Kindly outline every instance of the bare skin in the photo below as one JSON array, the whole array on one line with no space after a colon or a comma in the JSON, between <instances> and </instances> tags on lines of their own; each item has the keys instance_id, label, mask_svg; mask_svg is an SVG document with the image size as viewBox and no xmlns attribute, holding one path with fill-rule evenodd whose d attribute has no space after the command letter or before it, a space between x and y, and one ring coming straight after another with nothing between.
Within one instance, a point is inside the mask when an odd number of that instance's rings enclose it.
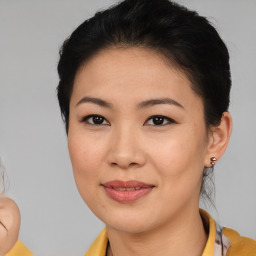
<instances>
[{"instance_id":1,"label":"bare skin","mask_svg":"<svg viewBox=\"0 0 256 256\"><path fill-rule=\"evenodd\" d=\"M15 244L18 238L18 236L20 225L20 213L17 205L13 200L2 195L0 195L0 256L4 256L5 254L11 250L11 249Z\"/></svg>"},{"instance_id":2,"label":"bare skin","mask_svg":"<svg viewBox=\"0 0 256 256\"><path fill-rule=\"evenodd\" d=\"M211 167L210 158L214 156L219 160L226 148L229 140L232 124L230 113L224 113L220 126L207 129L204 118L204 108L202 99L192 90L190 81L183 72L165 61L162 56L148 49L136 48L120 49L116 48L104 49L81 67L76 76L70 103L70 114L68 138L68 145L75 178L78 189L84 201L97 217L101 219L106 225L110 246L107 255L122 256L143 256L148 255L161 256L172 255L179 256L184 255L197 256L202 254L207 240L207 236L198 210L199 204L199 197L204 167ZM104 184L114 180L128 181L135 180L149 185L153 188L147 194L132 201L124 201L122 195L114 199L110 197ZM161 116L162 123L157 123L156 116ZM96 123L95 114L102 123ZM153 103L148 101L154 99Z\"/></svg>"}]
</instances>

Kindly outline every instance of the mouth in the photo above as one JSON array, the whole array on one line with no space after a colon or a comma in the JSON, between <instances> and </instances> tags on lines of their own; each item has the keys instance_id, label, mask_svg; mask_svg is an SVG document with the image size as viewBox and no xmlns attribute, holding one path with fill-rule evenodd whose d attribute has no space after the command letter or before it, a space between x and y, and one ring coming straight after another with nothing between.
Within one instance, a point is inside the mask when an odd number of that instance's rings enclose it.
<instances>
[{"instance_id":1,"label":"mouth","mask_svg":"<svg viewBox=\"0 0 256 256\"><path fill-rule=\"evenodd\" d=\"M142 188L140 187L136 187L132 188L134 187L130 188L116 187L109 187L111 188L118 191L127 191L138 190Z\"/></svg>"},{"instance_id":2,"label":"mouth","mask_svg":"<svg viewBox=\"0 0 256 256\"><path fill-rule=\"evenodd\" d=\"M150 193L155 186L151 184L147 184L139 181L134 180L124 181L117 180L113 180L103 184L102 185L108 197L120 203L129 203L134 202Z\"/></svg>"}]
</instances>

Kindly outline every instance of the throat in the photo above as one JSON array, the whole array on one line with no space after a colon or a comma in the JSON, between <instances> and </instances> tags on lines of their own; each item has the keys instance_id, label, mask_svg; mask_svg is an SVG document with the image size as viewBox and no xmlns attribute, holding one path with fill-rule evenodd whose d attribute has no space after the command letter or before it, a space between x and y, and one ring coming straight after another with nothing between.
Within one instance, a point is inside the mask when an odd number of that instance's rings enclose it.
<instances>
[{"instance_id":1,"label":"throat","mask_svg":"<svg viewBox=\"0 0 256 256\"><path fill-rule=\"evenodd\" d=\"M187 227L186 226L178 225L175 229L173 228L168 229L168 227L164 230L154 230L154 232L150 234L146 232L138 238L138 236L135 238L133 235L125 234L116 230L109 229L108 232L109 236L109 240L106 252L106 256L146 256L150 255L157 256L163 256L170 255L181 256L186 255L195 256L202 255L208 238L207 232L208 226L207 222L203 222L201 217L198 213L197 221L192 222L192 225Z\"/></svg>"}]
</instances>

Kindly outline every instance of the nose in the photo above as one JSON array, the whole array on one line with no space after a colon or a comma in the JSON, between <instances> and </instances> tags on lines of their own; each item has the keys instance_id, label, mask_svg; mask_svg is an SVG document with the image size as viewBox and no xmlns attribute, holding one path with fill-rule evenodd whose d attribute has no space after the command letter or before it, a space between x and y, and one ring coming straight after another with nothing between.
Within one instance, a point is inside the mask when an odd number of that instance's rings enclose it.
<instances>
[{"instance_id":1,"label":"nose","mask_svg":"<svg viewBox=\"0 0 256 256\"><path fill-rule=\"evenodd\" d=\"M132 127L125 127L114 130L113 131L109 145L110 150L108 155L109 165L116 166L123 169L127 169L131 167L140 167L144 165L146 160L145 153L141 146L140 140L140 136L139 132Z\"/></svg>"}]
</instances>

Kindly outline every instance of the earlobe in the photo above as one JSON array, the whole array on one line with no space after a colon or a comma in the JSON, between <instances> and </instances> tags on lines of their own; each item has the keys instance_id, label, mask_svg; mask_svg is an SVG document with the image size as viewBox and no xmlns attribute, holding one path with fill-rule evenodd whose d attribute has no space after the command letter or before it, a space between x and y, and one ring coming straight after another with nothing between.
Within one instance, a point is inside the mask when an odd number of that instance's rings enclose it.
<instances>
[{"instance_id":1,"label":"earlobe","mask_svg":"<svg viewBox=\"0 0 256 256\"><path fill-rule=\"evenodd\" d=\"M212 127L209 137L210 135L208 147L208 151L206 155L205 163L205 167L212 167L211 158L215 157L218 161L224 153L228 145L232 129L232 118L229 112L224 112L222 116L221 123L218 125L220 126Z\"/></svg>"}]
</instances>

